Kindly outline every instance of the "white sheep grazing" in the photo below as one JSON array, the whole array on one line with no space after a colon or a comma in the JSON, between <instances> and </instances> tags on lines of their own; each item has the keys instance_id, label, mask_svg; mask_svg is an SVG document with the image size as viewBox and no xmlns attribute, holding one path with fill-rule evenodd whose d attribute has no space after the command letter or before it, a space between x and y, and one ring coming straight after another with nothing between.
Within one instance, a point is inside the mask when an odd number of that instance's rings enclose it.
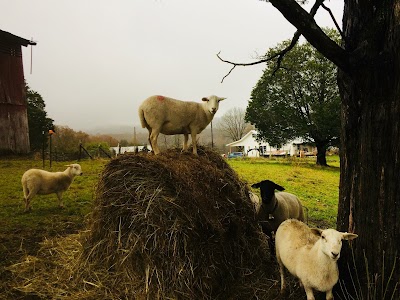
<instances>
[{"instance_id":1,"label":"white sheep grazing","mask_svg":"<svg viewBox=\"0 0 400 300\"><path fill-rule=\"evenodd\" d=\"M184 141L183 150L187 150L189 134L191 134L193 149L193 153L197 155L196 135L202 132L212 120L219 107L219 102L225 99L213 95L207 98L202 98L203 103L199 103L186 101L182 101L162 96L152 96L144 100L139 109L139 117L143 128L147 128L149 132L149 142L155 154L161 153L156 142L160 133L167 135L184 134Z\"/></svg>"},{"instance_id":2,"label":"white sheep grazing","mask_svg":"<svg viewBox=\"0 0 400 300\"><path fill-rule=\"evenodd\" d=\"M75 176L83 174L81 168L80 164L72 164L67 166L67 169L63 172L50 172L38 169L31 169L25 172L22 177L21 181L23 189L25 205L25 212L31 209L30 203L32 199L36 194L40 194L44 195L54 193L56 193L60 207L63 207L62 194L68 189L72 182Z\"/></svg>"},{"instance_id":3,"label":"white sheep grazing","mask_svg":"<svg viewBox=\"0 0 400 300\"><path fill-rule=\"evenodd\" d=\"M339 276L337 261L339 258L342 245L342 240L350 240L355 239L358 235L350 233L339 232L333 229L322 230L314 228L310 228L304 223L294 219L290 219L283 222L279 227L276 233L275 239L276 247L276 256L280 267L281 283L281 293L283 294L285 290L284 267L293 275L298 278L304 287L307 296L307 300L314 300L313 289L326 293L326 300L333 300L332 288L337 283Z\"/></svg>"}]
</instances>

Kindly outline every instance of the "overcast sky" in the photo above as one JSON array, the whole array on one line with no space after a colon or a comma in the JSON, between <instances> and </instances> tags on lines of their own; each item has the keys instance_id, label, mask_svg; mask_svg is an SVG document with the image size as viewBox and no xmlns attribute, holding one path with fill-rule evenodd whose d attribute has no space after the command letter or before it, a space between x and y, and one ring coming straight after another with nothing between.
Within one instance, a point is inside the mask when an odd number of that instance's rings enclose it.
<instances>
[{"instance_id":1,"label":"overcast sky","mask_svg":"<svg viewBox=\"0 0 400 300\"><path fill-rule=\"evenodd\" d=\"M23 49L25 78L30 88L40 93L45 100L48 116L54 119L55 124L68 126L76 130L89 130L96 127L110 127L139 124L137 109L141 102L150 95L159 94L182 100L199 101L202 97L214 94L228 99L220 104L217 116L221 116L229 109L235 107L246 108L252 90L262 73L264 66L238 67L221 84L221 80L232 67L220 61L215 55L219 52L224 59L239 62L252 62L258 54L263 54L271 47L284 40L291 38L295 30L270 3L257 0L122 0L116 1L94 0L34 0L0 0L0 29L27 39L37 40L37 45L33 47L32 70L30 75L31 53L30 47ZM343 0L331 0L326 3L333 11L340 25L343 11ZM327 13L321 8L316 18L320 26L334 26Z\"/></svg>"}]
</instances>

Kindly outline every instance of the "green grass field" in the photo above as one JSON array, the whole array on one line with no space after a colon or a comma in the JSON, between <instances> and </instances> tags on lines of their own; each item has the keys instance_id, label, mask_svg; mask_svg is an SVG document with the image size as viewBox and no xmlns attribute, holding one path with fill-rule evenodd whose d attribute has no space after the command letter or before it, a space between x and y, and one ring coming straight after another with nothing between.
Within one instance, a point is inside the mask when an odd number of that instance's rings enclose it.
<instances>
[{"instance_id":1,"label":"green grass field","mask_svg":"<svg viewBox=\"0 0 400 300\"><path fill-rule=\"evenodd\" d=\"M108 160L85 160L80 162L84 175L76 178L68 191L64 193L64 210L58 207L56 195L38 195L32 200L32 212L24 213L23 195L21 184L21 176L28 168L42 168L42 161L38 160L18 159L8 159L2 158L0 164L0 226L0 297L5 292L10 275L5 269L9 265L16 263L26 254L35 255L40 247L40 242L45 239L77 232L85 228L85 218L91 210L96 186L100 173ZM285 187L286 191L298 195L303 204L309 210L309 223L314 226L327 227L334 227L336 221L339 178L339 160L337 156L328 157L329 167L320 167L315 165L315 161L310 159L233 159L228 162L242 179L250 185L261 180L269 179ZM63 171L69 162L54 162L51 171ZM50 170L47 161L45 170Z\"/></svg>"},{"instance_id":2,"label":"green grass field","mask_svg":"<svg viewBox=\"0 0 400 300\"><path fill-rule=\"evenodd\" d=\"M339 187L339 177L340 173L339 164L339 158L336 156L328 157L328 163L330 167L321 167L316 165L314 159L309 158L305 159L278 159L274 160L262 159L240 159L230 160L230 165L235 169L242 179L250 185L265 179L271 180L284 187L286 192L296 194L300 199L309 212L309 224L324 227L335 227L336 221L338 199ZM255 189L254 192L259 192Z\"/></svg>"}]
</instances>

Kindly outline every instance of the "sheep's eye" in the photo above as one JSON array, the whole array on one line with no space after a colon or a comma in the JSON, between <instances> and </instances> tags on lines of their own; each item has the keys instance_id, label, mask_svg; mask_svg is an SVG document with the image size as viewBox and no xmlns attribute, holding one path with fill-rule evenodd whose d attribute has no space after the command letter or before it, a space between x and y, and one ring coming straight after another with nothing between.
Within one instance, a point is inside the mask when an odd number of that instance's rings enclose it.
<instances>
[{"instance_id":1,"label":"sheep's eye","mask_svg":"<svg viewBox=\"0 0 400 300\"><path fill-rule=\"evenodd\" d=\"M321 235L321 237L324 241L325 240L325 236L323 235Z\"/></svg>"}]
</instances>

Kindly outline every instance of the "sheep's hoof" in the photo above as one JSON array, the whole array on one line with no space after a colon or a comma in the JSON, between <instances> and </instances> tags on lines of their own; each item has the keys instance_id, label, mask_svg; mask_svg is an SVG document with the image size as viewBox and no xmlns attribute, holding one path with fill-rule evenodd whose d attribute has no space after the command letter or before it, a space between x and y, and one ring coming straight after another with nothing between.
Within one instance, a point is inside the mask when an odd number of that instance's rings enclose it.
<instances>
[{"instance_id":1,"label":"sheep's hoof","mask_svg":"<svg viewBox=\"0 0 400 300\"><path fill-rule=\"evenodd\" d=\"M287 288L285 287L283 288L281 288L280 293L280 295L279 293L281 299L287 299L287 293L288 295L287 290Z\"/></svg>"}]
</instances>

